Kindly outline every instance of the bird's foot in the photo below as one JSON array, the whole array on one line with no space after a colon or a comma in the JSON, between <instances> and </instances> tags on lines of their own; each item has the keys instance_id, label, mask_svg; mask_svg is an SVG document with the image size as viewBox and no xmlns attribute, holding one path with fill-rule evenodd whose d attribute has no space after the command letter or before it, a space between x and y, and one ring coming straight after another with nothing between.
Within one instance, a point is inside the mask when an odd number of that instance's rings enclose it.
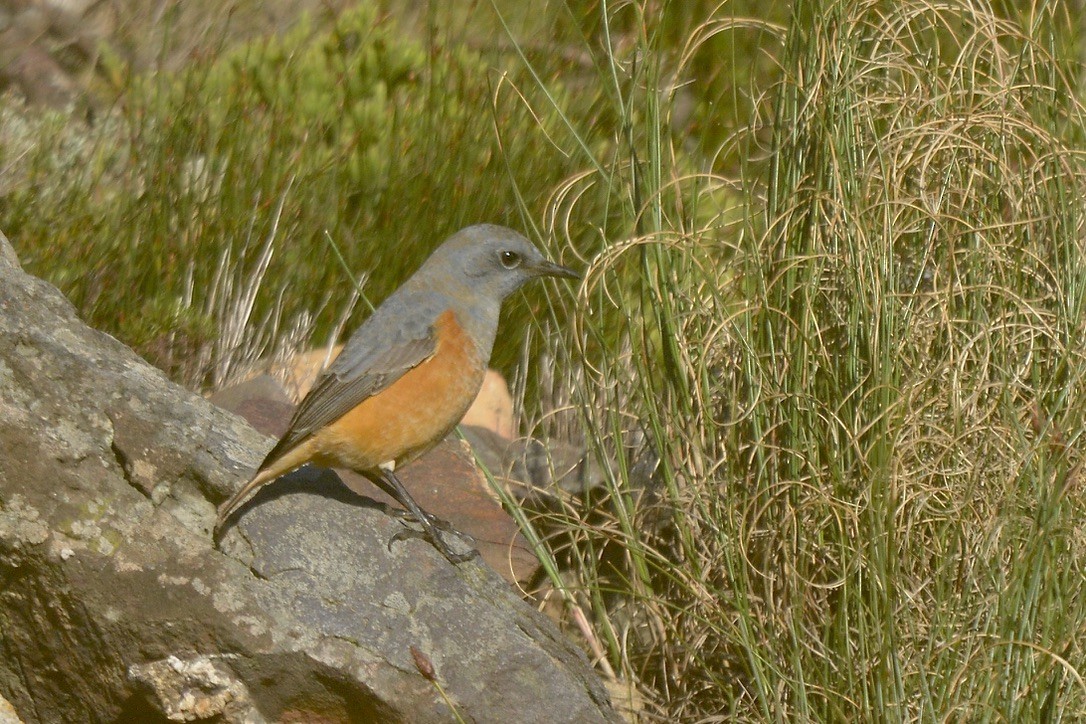
<instances>
[{"instance_id":1,"label":"bird's foot","mask_svg":"<svg viewBox=\"0 0 1086 724\"><path fill-rule=\"evenodd\" d=\"M406 527L392 536L387 546L391 552L393 543L402 540L417 538L426 540L442 553L451 563L456 564L465 562L479 556L479 552L474 547L474 538L454 528L449 522L425 513L422 521L409 514L399 517L417 522L422 526L422 530ZM442 532L452 534L468 542L471 547L467 553L457 553L447 544L442 536Z\"/></svg>"}]
</instances>

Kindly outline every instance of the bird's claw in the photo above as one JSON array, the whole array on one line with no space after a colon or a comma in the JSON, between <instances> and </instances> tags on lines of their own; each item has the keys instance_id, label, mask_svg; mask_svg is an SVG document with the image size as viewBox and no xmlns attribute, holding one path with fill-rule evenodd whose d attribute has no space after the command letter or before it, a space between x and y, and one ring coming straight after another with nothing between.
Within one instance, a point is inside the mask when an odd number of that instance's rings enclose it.
<instances>
[{"instance_id":1,"label":"bird's claw","mask_svg":"<svg viewBox=\"0 0 1086 724\"><path fill-rule=\"evenodd\" d=\"M391 553L393 543L398 541L415 538L423 539L429 542L443 554L451 563L456 564L465 562L479 556L479 552L474 547L474 538L455 529L449 522L431 515L426 514L425 520L418 521L422 526L422 530L406 527L393 535L388 542L388 548ZM442 536L441 532L453 534L470 543L472 547L467 553L457 553L447 544ZM401 516L410 517L414 520L414 516Z\"/></svg>"}]
</instances>

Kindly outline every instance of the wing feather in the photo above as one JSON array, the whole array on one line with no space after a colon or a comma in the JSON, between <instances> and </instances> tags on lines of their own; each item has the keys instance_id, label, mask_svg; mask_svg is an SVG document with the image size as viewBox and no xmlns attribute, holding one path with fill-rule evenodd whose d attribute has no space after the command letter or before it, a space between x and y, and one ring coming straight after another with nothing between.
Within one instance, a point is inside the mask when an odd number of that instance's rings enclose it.
<instances>
[{"instance_id":1,"label":"wing feather","mask_svg":"<svg viewBox=\"0 0 1086 724\"><path fill-rule=\"evenodd\" d=\"M266 457L260 468L265 468L319 430L338 419L369 398L387 388L407 372L432 357L438 345L434 325L410 324L395 328L387 325L388 316L381 315L380 310L359 328L330 367L321 375L297 408L287 432ZM433 320L437 315L422 315Z\"/></svg>"}]
</instances>

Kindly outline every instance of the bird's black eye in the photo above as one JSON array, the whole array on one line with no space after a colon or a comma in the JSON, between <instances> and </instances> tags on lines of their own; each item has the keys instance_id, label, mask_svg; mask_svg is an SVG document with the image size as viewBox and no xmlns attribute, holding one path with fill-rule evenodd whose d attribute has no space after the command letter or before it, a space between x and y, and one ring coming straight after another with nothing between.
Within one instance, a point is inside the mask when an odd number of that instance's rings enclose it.
<instances>
[{"instance_id":1,"label":"bird's black eye","mask_svg":"<svg viewBox=\"0 0 1086 724\"><path fill-rule=\"evenodd\" d=\"M514 269L520 265L522 259L520 254L512 251L502 251L499 255L501 263L506 269Z\"/></svg>"}]
</instances>

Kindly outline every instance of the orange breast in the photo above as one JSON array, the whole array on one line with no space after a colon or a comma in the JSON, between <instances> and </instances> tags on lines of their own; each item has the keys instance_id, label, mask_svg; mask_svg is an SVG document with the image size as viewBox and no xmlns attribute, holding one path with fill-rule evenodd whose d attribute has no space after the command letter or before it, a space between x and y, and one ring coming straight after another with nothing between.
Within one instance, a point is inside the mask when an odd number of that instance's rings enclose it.
<instances>
[{"instance_id":1,"label":"orange breast","mask_svg":"<svg viewBox=\"0 0 1086 724\"><path fill-rule=\"evenodd\" d=\"M320 465L346 467L361 471L375 469L382 464L393 460L399 465L409 462L444 438L464 415L480 389L486 369L486 360L480 359L476 346L465 333L452 311L448 310L439 317L435 325L437 339L436 350L432 357L409 371L386 389L365 401L311 438L312 459Z\"/></svg>"}]
</instances>

